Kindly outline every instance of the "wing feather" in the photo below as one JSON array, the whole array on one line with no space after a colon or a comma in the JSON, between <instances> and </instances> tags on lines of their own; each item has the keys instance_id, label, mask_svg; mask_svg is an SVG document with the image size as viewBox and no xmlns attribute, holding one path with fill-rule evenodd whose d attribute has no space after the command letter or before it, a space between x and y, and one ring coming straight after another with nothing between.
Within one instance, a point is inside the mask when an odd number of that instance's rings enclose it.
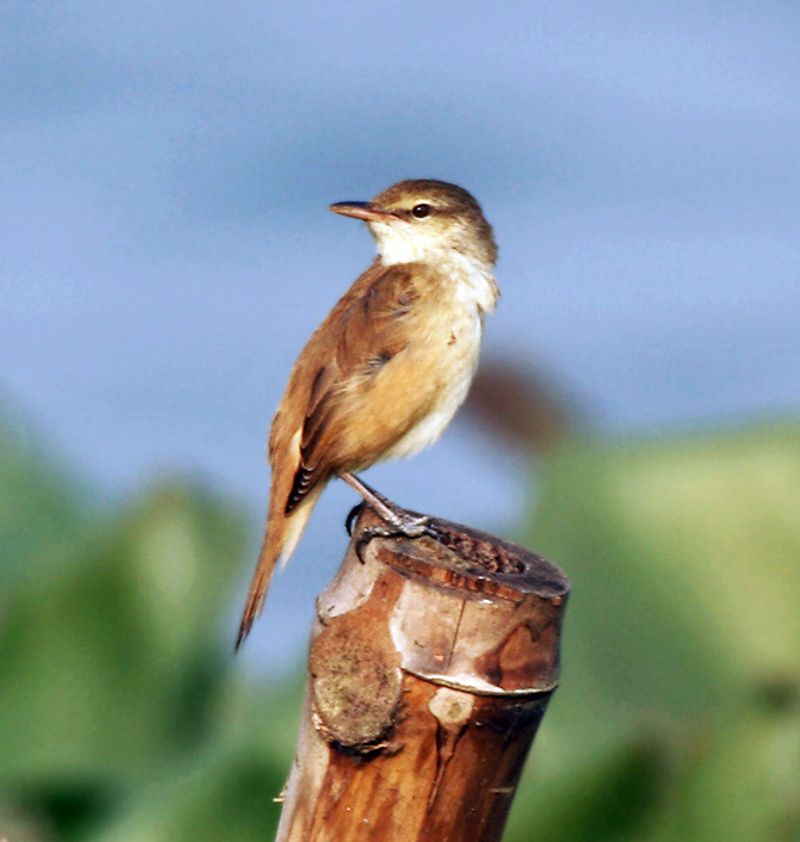
<instances>
[{"instance_id":1,"label":"wing feather","mask_svg":"<svg viewBox=\"0 0 800 842\"><path fill-rule=\"evenodd\" d=\"M347 415L346 406L354 389L368 387L368 381L384 368L407 344L402 324L419 298L411 266L407 265L382 266L376 263L351 288L309 342L319 348L307 348L302 357L316 362L317 368L310 377L307 370L304 377L293 377L290 386L310 382L310 388L305 398L300 440L300 459L285 506L287 514L297 507L318 482L336 469L336 445L339 428Z\"/></svg>"}]
</instances>

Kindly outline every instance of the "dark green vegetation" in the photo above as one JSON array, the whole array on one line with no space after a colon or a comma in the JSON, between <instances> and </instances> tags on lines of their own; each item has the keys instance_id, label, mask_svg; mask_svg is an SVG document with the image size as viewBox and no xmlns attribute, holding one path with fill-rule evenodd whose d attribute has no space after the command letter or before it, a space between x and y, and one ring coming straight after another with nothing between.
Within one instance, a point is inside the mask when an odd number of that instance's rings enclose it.
<instances>
[{"instance_id":1,"label":"dark green vegetation","mask_svg":"<svg viewBox=\"0 0 800 842\"><path fill-rule=\"evenodd\" d=\"M548 712L514 812L512 840L580 842L587 840L646 840L650 842L777 842L800 839L800 426L786 424L692 437L638 443L569 445L542 466L542 497L525 536L528 544L565 567L573 582L564 640L562 684Z\"/></svg>"},{"instance_id":2,"label":"dark green vegetation","mask_svg":"<svg viewBox=\"0 0 800 842\"><path fill-rule=\"evenodd\" d=\"M507 834L509 842L608 840L781 842L800 836L800 426L786 425L701 437L636 444L571 444L546 460L541 469L542 495L525 537L530 546L562 565L574 580L565 636L563 683L545 719ZM230 654L232 588L244 575L243 521L222 499L180 483L159 486L121 507L100 507L90 494L41 455L37 444L7 426L0 437L0 836L12 842L178 842L200 839L270 840L279 809L271 800L280 791L290 762L300 705L300 686L272 687L244 676Z\"/></svg>"}]
</instances>

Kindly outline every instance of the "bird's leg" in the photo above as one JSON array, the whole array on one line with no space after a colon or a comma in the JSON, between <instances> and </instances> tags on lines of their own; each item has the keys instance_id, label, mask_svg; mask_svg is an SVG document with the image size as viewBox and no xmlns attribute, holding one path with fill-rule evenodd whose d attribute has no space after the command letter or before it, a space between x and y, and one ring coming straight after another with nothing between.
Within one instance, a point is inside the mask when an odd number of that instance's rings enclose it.
<instances>
[{"instance_id":1,"label":"bird's leg","mask_svg":"<svg viewBox=\"0 0 800 842\"><path fill-rule=\"evenodd\" d=\"M402 536L410 538L416 538L426 535L436 538L436 532L430 523L430 519L424 516L416 517L409 514L365 483L353 473L343 472L338 476L348 484L362 496L366 504L370 506L384 522L385 526L367 527L361 534L356 549L359 559L364 546L375 537L389 537ZM356 513L355 508L348 516L347 525L351 526L353 517Z\"/></svg>"},{"instance_id":2,"label":"bird's leg","mask_svg":"<svg viewBox=\"0 0 800 842\"><path fill-rule=\"evenodd\" d=\"M349 472L343 472L338 475L342 479L361 495L364 500L383 520L392 525L398 525L402 518L402 514L398 507L354 474Z\"/></svg>"}]
</instances>

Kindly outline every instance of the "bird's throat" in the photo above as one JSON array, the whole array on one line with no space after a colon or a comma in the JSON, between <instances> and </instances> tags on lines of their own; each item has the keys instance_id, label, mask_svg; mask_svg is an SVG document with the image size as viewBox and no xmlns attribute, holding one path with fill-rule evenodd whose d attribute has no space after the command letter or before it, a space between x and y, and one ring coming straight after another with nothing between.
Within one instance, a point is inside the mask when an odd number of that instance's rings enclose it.
<instances>
[{"instance_id":1,"label":"bird's throat","mask_svg":"<svg viewBox=\"0 0 800 842\"><path fill-rule=\"evenodd\" d=\"M386 266L401 264L423 264L456 285L460 296L473 297L481 313L493 312L499 297L499 290L491 265L442 243L440 239L409 235L392 225L374 224L371 227L377 243L380 263Z\"/></svg>"}]
</instances>

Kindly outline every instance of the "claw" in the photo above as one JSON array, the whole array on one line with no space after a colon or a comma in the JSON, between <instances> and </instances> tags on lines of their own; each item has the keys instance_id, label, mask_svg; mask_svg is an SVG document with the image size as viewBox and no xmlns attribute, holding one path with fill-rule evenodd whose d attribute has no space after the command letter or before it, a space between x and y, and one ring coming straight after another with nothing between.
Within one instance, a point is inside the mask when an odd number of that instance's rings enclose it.
<instances>
[{"instance_id":1,"label":"claw","mask_svg":"<svg viewBox=\"0 0 800 842\"><path fill-rule=\"evenodd\" d=\"M384 538L397 536L398 532L392 527L380 526L375 526L367 527L361 531L355 546L355 551L358 558L361 563L366 563L363 553L370 542L375 538Z\"/></svg>"},{"instance_id":2,"label":"claw","mask_svg":"<svg viewBox=\"0 0 800 842\"><path fill-rule=\"evenodd\" d=\"M351 509L346 517L344 525L347 532L348 536L352 537L354 524L358 517L359 517L365 506L365 502L363 501Z\"/></svg>"},{"instance_id":3,"label":"claw","mask_svg":"<svg viewBox=\"0 0 800 842\"><path fill-rule=\"evenodd\" d=\"M363 564L367 563L363 553L367 546L374 537L379 537L374 533L373 528L366 528L361 533L354 547L357 558Z\"/></svg>"}]
</instances>

